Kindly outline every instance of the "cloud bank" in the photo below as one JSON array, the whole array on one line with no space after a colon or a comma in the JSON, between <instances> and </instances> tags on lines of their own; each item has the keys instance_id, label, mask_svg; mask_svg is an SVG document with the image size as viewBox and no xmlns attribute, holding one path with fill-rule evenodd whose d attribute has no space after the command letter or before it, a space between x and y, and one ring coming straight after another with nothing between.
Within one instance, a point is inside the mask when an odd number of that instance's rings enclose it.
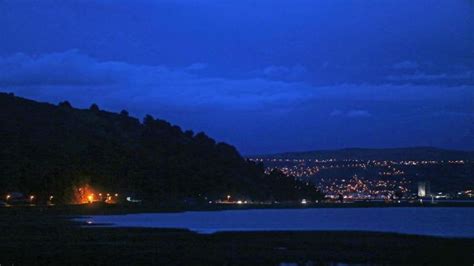
<instances>
[{"instance_id":1,"label":"cloud bank","mask_svg":"<svg viewBox=\"0 0 474 266\"><path fill-rule=\"evenodd\" d=\"M408 145L412 140L419 144L432 145L422 139L428 134L436 132L437 143L468 143L472 144L472 140L465 142L472 134L474 86L467 85L451 86L407 83L359 84L343 83L335 85L317 86L307 82L275 78L280 75L290 75L294 72L305 73L301 68L270 67L249 77L239 79L201 73L210 66L202 63L173 67L162 65L140 65L124 62L99 60L76 50L69 50L64 52L44 54L35 56L18 53L0 58L0 90L15 93L20 96L51 102L68 100L75 106L85 108L95 102L102 108L114 111L125 109L138 116L149 113L157 117L168 119L187 128L206 131L219 139L231 142L253 153L260 149L289 149L279 145L275 138L291 139L289 128L297 132L317 132L298 139L302 147L327 141L341 147L354 146L353 139L360 139L362 147L367 144L383 146L391 138L396 138ZM454 128L460 134L458 139L452 137L452 132L447 128ZM254 148L247 139L262 139ZM265 136L260 134L273 134L272 140L265 144ZM348 132L358 134L357 138L345 138ZM378 143L372 135L375 131L379 137ZM332 139L332 134L337 134L338 139ZM405 140L408 135L417 137ZM238 124L239 134L234 133Z\"/></svg>"}]
</instances>

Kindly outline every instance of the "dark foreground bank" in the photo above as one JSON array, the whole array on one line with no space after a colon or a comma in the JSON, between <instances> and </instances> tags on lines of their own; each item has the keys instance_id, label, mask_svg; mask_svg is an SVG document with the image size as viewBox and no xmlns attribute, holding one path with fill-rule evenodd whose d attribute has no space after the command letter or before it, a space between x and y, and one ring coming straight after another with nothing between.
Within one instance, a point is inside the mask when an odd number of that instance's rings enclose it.
<instances>
[{"instance_id":1,"label":"dark foreground bank","mask_svg":"<svg viewBox=\"0 0 474 266\"><path fill-rule=\"evenodd\" d=\"M278 265L282 263L312 263L316 264L347 263L382 264L468 265L474 263L474 239L453 239L374 233L350 232L275 232L221 233L209 235L201 235L182 230L176 230L112 228L84 228L70 221L65 210L59 212L53 209L25 208L0 209L0 265L32 265L37 264L52 265L142 265Z\"/></svg>"}]
</instances>

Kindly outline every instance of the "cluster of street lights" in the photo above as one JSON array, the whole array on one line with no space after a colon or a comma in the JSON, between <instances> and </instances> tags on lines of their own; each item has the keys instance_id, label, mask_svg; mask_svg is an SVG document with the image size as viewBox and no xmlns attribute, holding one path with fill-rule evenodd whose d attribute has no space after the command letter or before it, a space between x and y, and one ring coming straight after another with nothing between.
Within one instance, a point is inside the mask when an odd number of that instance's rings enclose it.
<instances>
[{"instance_id":1,"label":"cluster of street lights","mask_svg":"<svg viewBox=\"0 0 474 266\"><path fill-rule=\"evenodd\" d=\"M7 194L6 196L5 194L5 201L7 202L11 202L15 200L20 202L24 202L27 201L31 203L33 203L36 201L37 197L34 195L29 195L25 198L24 196L15 196L11 194ZM48 201L51 202L53 201L54 197L55 196L51 195L48 197Z\"/></svg>"},{"instance_id":2,"label":"cluster of street lights","mask_svg":"<svg viewBox=\"0 0 474 266\"><path fill-rule=\"evenodd\" d=\"M108 193L104 195L102 193L98 193L98 198L95 197L97 196L93 193L92 193L87 196L87 202L90 204L94 202L101 201L103 201L107 203L115 203L117 200L119 196L119 194L118 193L112 194Z\"/></svg>"}]
</instances>

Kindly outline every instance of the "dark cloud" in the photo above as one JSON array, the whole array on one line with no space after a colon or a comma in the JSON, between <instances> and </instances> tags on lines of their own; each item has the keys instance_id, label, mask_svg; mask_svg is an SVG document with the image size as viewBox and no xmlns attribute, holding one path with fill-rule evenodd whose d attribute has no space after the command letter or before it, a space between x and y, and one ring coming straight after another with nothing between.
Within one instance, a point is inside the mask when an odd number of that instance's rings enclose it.
<instances>
[{"instance_id":1,"label":"dark cloud","mask_svg":"<svg viewBox=\"0 0 474 266\"><path fill-rule=\"evenodd\" d=\"M37 91L44 95L56 94L61 95L61 90L57 90L58 86L68 91L67 97L78 98L88 97L90 90L100 91L101 97L108 98L113 97L115 102L129 101L152 104L152 102L183 108L210 108L251 109L269 107L275 105L287 105L307 97L312 93L306 87L296 84L268 80L256 77L245 79L232 79L201 77L193 73L204 68L208 65L200 63L182 67L175 67L134 65L122 62L106 61L100 61L74 50L60 53L47 54L35 57L22 54L18 54L0 59L0 86L14 90L20 89L24 92Z\"/></svg>"},{"instance_id":2,"label":"dark cloud","mask_svg":"<svg viewBox=\"0 0 474 266\"><path fill-rule=\"evenodd\" d=\"M347 116L352 117L371 117L372 115L372 114L365 110L350 110L347 114Z\"/></svg>"},{"instance_id":3,"label":"dark cloud","mask_svg":"<svg viewBox=\"0 0 474 266\"><path fill-rule=\"evenodd\" d=\"M351 118L358 118L371 117L372 115L369 111L365 110L351 110L345 111L337 110L333 110L330 114L330 116L334 117L343 116Z\"/></svg>"},{"instance_id":4,"label":"dark cloud","mask_svg":"<svg viewBox=\"0 0 474 266\"><path fill-rule=\"evenodd\" d=\"M289 67L285 66L276 66L272 65L265 68L260 72L267 78L293 81L294 80L303 80L308 73L307 69L301 65L297 65Z\"/></svg>"},{"instance_id":5,"label":"dark cloud","mask_svg":"<svg viewBox=\"0 0 474 266\"><path fill-rule=\"evenodd\" d=\"M207 68L209 66L205 63L194 63L192 64L187 67L186 66L186 70L193 71L197 71L202 70Z\"/></svg>"},{"instance_id":6,"label":"dark cloud","mask_svg":"<svg viewBox=\"0 0 474 266\"><path fill-rule=\"evenodd\" d=\"M419 66L420 65L416 62L412 61L404 61L394 64L393 67L395 69L417 69Z\"/></svg>"},{"instance_id":7,"label":"dark cloud","mask_svg":"<svg viewBox=\"0 0 474 266\"><path fill-rule=\"evenodd\" d=\"M0 57L0 86L85 86L89 85L93 86L113 84L119 81L124 73L124 65L119 63L110 62L101 64L96 63L92 58L82 55L76 50L71 50L61 53L53 53L34 57L19 53L10 56Z\"/></svg>"},{"instance_id":8,"label":"dark cloud","mask_svg":"<svg viewBox=\"0 0 474 266\"><path fill-rule=\"evenodd\" d=\"M439 82L452 81L457 81L466 84L474 84L474 71L464 71L466 72L454 73L449 73L429 74L422 72L417 72L412 74L394 75L388 76L386 80L395 81L421 81L419 82L425 81L430 82L435 81ZM443 84L445 83L440 83Z\"/></svg>"}]
</instances>

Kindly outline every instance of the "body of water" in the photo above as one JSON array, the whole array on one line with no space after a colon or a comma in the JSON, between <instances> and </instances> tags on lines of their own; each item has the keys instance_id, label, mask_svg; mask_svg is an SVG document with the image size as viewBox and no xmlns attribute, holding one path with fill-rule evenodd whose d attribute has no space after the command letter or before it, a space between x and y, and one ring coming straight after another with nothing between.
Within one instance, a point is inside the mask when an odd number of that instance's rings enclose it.
<instances>
[{"instance_id":1,"label":"body of water","mask_svg":"<svg viewBox=\"0 0 474 266\"><path fill-rule=\"evenodd\" d=\"M177 228L182 228L201 233L212 233L226 231L359 231L388 232L408 234L449 237L461 237L474 238L474 208L455 207L439 208L434 207L430 208L401 207L399 208L319 208L297 209L265 209L214 211L198 211L175 213L154 213L115 215L100 215L75 219L90 224L100 224L104 223L117 227Z\"/></svg>"}]
</instances>

